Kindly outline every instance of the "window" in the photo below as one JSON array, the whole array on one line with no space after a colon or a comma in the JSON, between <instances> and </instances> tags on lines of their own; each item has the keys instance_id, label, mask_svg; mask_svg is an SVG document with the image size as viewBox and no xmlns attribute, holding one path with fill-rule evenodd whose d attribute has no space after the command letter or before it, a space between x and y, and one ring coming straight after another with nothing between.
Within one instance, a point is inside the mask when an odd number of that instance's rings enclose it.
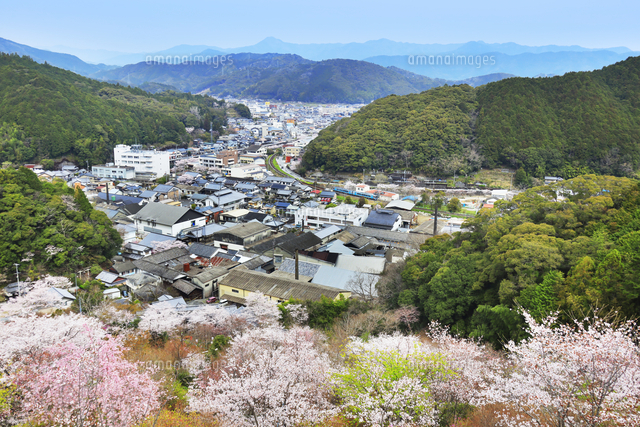
<instances>
[{"instance_id":1,"label":"window","mask_svg":"<svg viewBox=\"0 0 640 427\"><path fill-rule=\"evenodd\" d=\"M232 292L235 293L239 293L239 291L235 289L232 289Z\"/></svg>"}]
</instances>

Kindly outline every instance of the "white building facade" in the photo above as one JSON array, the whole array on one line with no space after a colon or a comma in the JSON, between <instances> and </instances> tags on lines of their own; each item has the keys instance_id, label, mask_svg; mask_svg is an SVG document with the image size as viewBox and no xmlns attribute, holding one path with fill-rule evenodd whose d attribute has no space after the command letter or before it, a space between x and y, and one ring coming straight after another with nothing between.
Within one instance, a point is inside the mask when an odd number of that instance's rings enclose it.
<instances>
[{"instance_id":1,"label":"white building facade","mask_svg":"<svg viewBox=\"0 0 640 427\"><path fill-rule=\"evenodd\" d=\"M108 163L105 165L98 165L92 166L92 175L99 178L105 178L121 180L135 179L135 168L132 166L119 166L112 163Z\"/></svg>"},{"instance_id":2,"label":"white building facade","mask_svg":"<svg viewBox=\"0 0 640 427\"><path fill-rule=\"evenodd\" d=\"M161 177L169 174L172 161L175 160L175 155L170 152L165 152L153 150L142 150L142 147L138 145L129 146L120 144L114 148L114 163L118 166L130 166L134 168L136 173L143 174L155 173L156 177Z\"/></svg>"},{"instance_id":3,"label":"white building facade","mask_svg":"<svg viewBox=\"0 0 640 427\"><path fill-rule=\"evenodd\" d=\"M354 205L349 205L343 204L336 207L327 209L317 208L310 208L304 207L295 212L295 224L298 226L306 226L314 228L318 228L329 225L356 226L361 226L366 220L369 214L369 210L364 208L358 208Z\"/></svg>"}]
</instances>

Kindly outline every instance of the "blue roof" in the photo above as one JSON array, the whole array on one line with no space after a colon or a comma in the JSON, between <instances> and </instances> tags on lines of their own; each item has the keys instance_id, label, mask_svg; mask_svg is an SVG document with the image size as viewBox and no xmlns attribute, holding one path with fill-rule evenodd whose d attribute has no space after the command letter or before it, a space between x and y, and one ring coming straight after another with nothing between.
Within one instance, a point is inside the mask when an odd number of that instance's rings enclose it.
<instances>
[{"instance_id":1,"label":"blue roof","mask_svg":"<svg viewBox=\"0 0 640 427\"><path fill-rule=\"evenodd\" d=\"M285 209L289 207L291 205L288 203L276 202L275 205L278 208L283 208Z\"/></svg>"},{"instance_id":2,"label":"blue roof","mask_svg":"<svg viewBox=\"0 0 640 427\"><path fill-rule=\"evenodd\" d=\"M153 189L153 191L161 193L167 193L173 189L174 187L171 185L160 184Z\"/></svg>"},{"instance_id":3,"label":"blue roof","mask_svg":"<svg viewBox=\"0 0 640 427\"><path fill-rule=\"evenodd\" d=\"M156 194L156 192L151 190L146 190L139 195L142 198L150 198L155 196Z\"/></svg>"},{"instance_id":4,"label":"blue roof","mask_svg":"<svg viewBox=\"0 0 640 427\"><path fill-rule=\"evenodd\" d=\"M330 191L322 191L319 195L319 197L325 198L326 197L331 197L331 198L335 197L335 193Z\"/></svg>"},{"instance_id":5,"label":"blue roof","mask_svg":"<svg viewBox=\"0 0 640 427\"><path fill-rule=\"evenodd\" d=\"M415 196L407 196L402 199L403 200L410 200L415 202L417 199L417 197Z\"/></svg>"},{"instance_id":6,"label":"blue roof","mask_svg":"<svg viewBox=\"0 0 640 427\"><path fill-rule=\"evenodd\" d=\"M398 217L399 214L390 210L382 209L377 210L372 210L369 214L364 224L367 225L380 226L392 228Z\"/></svg>"}]
</instances>

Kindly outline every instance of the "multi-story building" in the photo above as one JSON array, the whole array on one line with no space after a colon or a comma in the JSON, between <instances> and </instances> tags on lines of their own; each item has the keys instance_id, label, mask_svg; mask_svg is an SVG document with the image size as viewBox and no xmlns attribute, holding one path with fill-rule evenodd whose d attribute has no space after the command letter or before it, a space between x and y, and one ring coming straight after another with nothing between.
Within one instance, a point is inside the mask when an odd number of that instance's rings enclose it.
<instances>
[{"instance_id":1,"label":"multi-story building","mask_svg":"<svg viewBox=\"0 0 640 427\"><path fill-rule=\"evenodd\" d=\"M134 145L130 146L119 144L114 149L114 164L120 166L132 166L137 174L155 174L156 178L170 174L171 164L175 159L175 155L170 152L165 152L154 150L143 150L141 145Z\"/></svg>"},{"instance_id":2,"label":"multi-story building","mask_svg":"<svg viewBox=\"0 0 640 427\"><path fill-rule=\"evenodd\" d=\"M222 168L223 175L228 176L232 178L249 179L262 180L266 175L266 170L263 165L255 164L243 164L241 165L236 165L228 167Z\"/></svg>"},{"instance_id":3,"label":"multi-story building","mask_svg":"<svg viewBox=\"0 0 640 427\"><path fill-rule=\"evenodd\" d=\"M108 163L104 165L98 165L92 166L92 173L95 177L100 178L106 178L120 180L126 180L135 178L135 168L132 166L119 166L112 163Z\"/></svg>"},{"instance_id":4,"label":"multi-story building","mask_svg":"<svg viewBox=\"0 0 640 427\"><path fill-rule=\"evenodd\" d=\"M303 207L296 211L295 216L295 224L301 226L306 226L315 228L319 228L323 226L335 225L352 226L361 226L366 220L369 214L369 210L364 208L358 208L354 205L349 205L344 204L328 209Z\"/></svg>"},{"instance_id":5,"label":"multi-story building","mask_svg":"<svg viewBox=\"0 0 640 427\"><path fill-rule=\"evenodd\" d=\"M204 155L200 157L200 165L210 168L219 168L226 167L234 165L238 163L238 155L237 151L233 150L225 150L213 155Z\"/></svg>"},{"instance_id":6,"label":"multi-story building","mask_svg":"<svg viewBox=\"0 0 640 427\"><path fill-rule=\"evenodd\" d=\"M284 153L286 157L299 157L301 152L301 147L297 146L290 145L284 147Z\"/></svg>"}]
</instances>

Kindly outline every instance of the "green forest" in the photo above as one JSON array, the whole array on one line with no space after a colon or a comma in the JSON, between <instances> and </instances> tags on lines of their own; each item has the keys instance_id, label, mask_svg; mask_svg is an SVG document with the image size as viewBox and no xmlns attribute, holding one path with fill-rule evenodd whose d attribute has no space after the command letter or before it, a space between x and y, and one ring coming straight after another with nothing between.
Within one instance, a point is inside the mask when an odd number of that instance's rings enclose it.
<instances>
[{"instance_id":1,"label":"green forest","mask_svg":"<svg viewBox=\"0 0 640 427\"><path fill-rule=\"evenodd\" d=\"M640 186L636 180L608 176L586 175L554 185L529 189L509 201L498 201L493 209L485 209L464 224L470 231L438 236L427 240L418 254L408 259L400 277L388 276L380 288L380 294L390 307L417 306L426 322L439 321L463 335L483 338L497 346L522 338L524 322L517 309L522 306L538 319L556 311L560 311L560 319L566 322L575 316L579 318L597 308L606 311L617 311L623 316L634 318L640 315Z\"/></svg>"},{"instance_id":2,"label":"green forest","mask_svg":"<svg viewBox=\"0 0 640 427\"><path fill-rule=\"evenodd\" d=\"M148 93L140 89L100 82L45 64L39 64L26 57L15 55L0 54L0 161L18 164L46 159L70 158L81 164L96 164L103 163L112 157L112 148L119 143L139 143L147 145L161 145L168 142L179 143L188 141L185 127L191 126L209 129L211 124L215 130L222 133L227 120L223 102L213 98L169 91L155 94Z\"/></svg>"},{"instance_id":3,"label":"green forest","mask_svg":"<svg viewBox=\"0 0 640 427\"><path fill-rule=\"evenodd\" d=\"M351 117L342 120L320 132L319 136L308 146L303 158L304 165L308 168L319 168L325 171L347 170L360 172L364 169L403 169L407 168L426 173L437 173L442 170L450 170L455 165L470 164L472 168L481 167L472 142L473 126L469 113L477 109L476 92L470 85L441 87L421 93L402 96L390 96L365 107Z\"/></svg>"},{"instance_id":4,"label":"green forest","mask_svg":"<svg viewBox=\"0 0 640 427\"><path fill-rule=\"evenodd\" d=\"M375 101L349 118L344 119L322 131L310 145L302 161L306 170L347 171L360 171L364 168L381 169L406 169L436 175L467 174L481 167L506 166L522 170L529 176L540 178L549 175L571 178L586 173L608 174L618 176L634 176L640 165L640 57L634 57L593 72L570 73L552 78L510 78L475 88L461 86L436 88L416 95L391 96Z\"/></svg>"},{"instance_id":5,"label":"green forest","mask_svg":"<svg viewBox=\"0 0 640 427\"><path fill-rule=\"evenodd\" d=\"M41 274L69 274L82 267L88 267L102 263L114 256L122 243L122 239L105 213L93 209L82 190L69 188L63 181L53 183L41 182L31 170L22 167L18 169L0 169L0 273L4 276L2 281L15 281L15 263L20 264L20 270L32 277Z\"/></svg>"}]
</instances>

